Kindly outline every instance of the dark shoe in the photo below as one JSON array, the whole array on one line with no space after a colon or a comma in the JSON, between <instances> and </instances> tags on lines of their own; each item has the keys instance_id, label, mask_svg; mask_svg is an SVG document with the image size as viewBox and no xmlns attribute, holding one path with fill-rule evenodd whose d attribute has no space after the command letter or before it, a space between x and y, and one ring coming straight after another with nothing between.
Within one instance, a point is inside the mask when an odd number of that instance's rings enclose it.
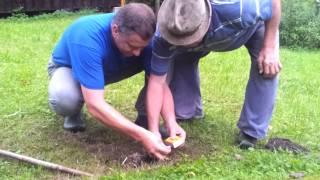
<instances>
[{"instance_id":1,"label":"dark shoe","mask_svg":"<svg viewBox=\"0 0 320 180\"><path fill-rule=\"evenodd\" d=\"M142 115L138 115L138 117L137 117L135 122L133 122L137 125L146 129L148 129L148 121L146 116Z\"/></svg>"},{"instance_id":2,"label":"dark shoe","mask_svg":"<svg viewBox=\"0 0 320 180\"><path fill-rule=\"evenodd\" d=\"M257 142L257 138L255 138L251 136L246 134L241 131L239 134L237 141L238 144L240 149L245 149L254 148Z\"/></svg>"},{"instance_id":3,"label":"dark shoe","mask_svg":"<svg viewBox=\"0 0 320 180\"><path fill-rule=\"evenodd\" d=\"M160 125L159 129L160 135L161 133L161 138L164 139L166 139L170 136L166 128L162 125Z\"/></svg>"},{"instance_id":4,"label":"dark shoe","mask_svg":"<svg viewBox=\"0 0 320 180\"><path fill-rule=\"evenodd\" d=\"M177 122L180 123L186 123L196 121L200 121L204 119L204 115L202 113L202 115L191 117L193 118L185 119L177 118Z\"/></svg>"},{"instance_id":5,"label":"dark shoe","mask_svg":"<svg viewBox=\"0 0 320 180\"><path fill-rule=\"evenodd\" d=\"M142 115L138 115L137 120L136 118L135 124L148 130L148 121L146 116ZM162 139L165 139L169 137L169 133L168 133L166 128L162 125L160 125L159 130L159 131L161 135Z\"/></svg>"},{"instance_id":6,"label":"dark shoe","mask_svg":"<svg viewBox=\"0 0 320 180\"><path fill-rule=\"evenodd\" d=\"M75 133L80 131L81 132L85 130L85 125L84 118L82 114L76 114L78 115L70 116L66 116L64 119L64 126L63 126L65 130Z\"/></svg>"},{"instance_id":7,"label":"dark shoe","mask_svg":"<svg viewBox=\"0 0 320 180\"><path fill-rule=\"evenodd\" d=\"M189 123L194 121L194 119L192 118L188 119L177 119L177 122L180 123Z\"/></svg>"}]
</instances>

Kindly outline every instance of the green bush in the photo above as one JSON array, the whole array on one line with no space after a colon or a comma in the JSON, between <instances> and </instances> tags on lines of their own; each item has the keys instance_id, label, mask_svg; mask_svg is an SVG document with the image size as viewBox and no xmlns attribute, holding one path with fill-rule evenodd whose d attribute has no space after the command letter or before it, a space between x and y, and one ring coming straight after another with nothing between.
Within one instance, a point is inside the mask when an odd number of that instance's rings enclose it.
<instances>
[{"instance_id":1,"label":"green bush","mask_svg":"<svg viewBox=\"0 0 320 180\"><path fill-rule=\"evenodd\" d=\"M308 48L313 49L320 48L320 14L316 15L316 5L315 0L308 0L304 1L296 0L282 0L282 18L280 30L280 40L282 46L292 47L297 48L295 47Z\"/></svg>"}]
</instances>

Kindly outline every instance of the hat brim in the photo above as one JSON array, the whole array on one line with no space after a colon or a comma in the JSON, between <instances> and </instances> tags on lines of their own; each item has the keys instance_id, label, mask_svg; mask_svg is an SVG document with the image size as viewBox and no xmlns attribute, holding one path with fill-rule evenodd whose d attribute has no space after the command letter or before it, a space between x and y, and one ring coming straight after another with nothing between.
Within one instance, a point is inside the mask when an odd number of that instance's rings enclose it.
<instances>
[{"instance_id":1,"label":"hat brim","mask_svg":"<svg viewBox=\"0 0 320 180\"><path fill-rule=\"evenodd\" d=\"M161 36L167 41L171 44L179 46L185 46L193 44L202 40L209 28L211 21L211 17L212 11L210 3L208 0L204 0L206 1L206 12L210 12L205 14L205 16L206 16L203 21L204 22L201 22L199 27L193 34L185 35L178 36L171 33L166 27L167 16L164 10L170 8L169 5L168 1L171 1L169 0L165 0L162 4L158 12L158 26Z\"/></svg>"}]
</instances>

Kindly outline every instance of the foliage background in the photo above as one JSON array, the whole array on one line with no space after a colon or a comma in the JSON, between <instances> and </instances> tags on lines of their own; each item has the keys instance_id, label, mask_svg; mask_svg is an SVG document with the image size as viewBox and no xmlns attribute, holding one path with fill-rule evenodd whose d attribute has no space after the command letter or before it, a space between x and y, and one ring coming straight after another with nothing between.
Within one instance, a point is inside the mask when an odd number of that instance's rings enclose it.
<instances>
[{"instance_id":1,"label":"foliage background","mask_svg":"<svg viewBox=\"0 0 320 180\"><path fill-rule=\"evenodd\" d=\"M282 0L282 20L280 30L280 40L282 46L292 47L296 48L297 47L305 48L316 49L320 48L320 13L317 14L317 12L315 0L307 0L303 1L297 0Z\"/></svg>"}]
</instances>

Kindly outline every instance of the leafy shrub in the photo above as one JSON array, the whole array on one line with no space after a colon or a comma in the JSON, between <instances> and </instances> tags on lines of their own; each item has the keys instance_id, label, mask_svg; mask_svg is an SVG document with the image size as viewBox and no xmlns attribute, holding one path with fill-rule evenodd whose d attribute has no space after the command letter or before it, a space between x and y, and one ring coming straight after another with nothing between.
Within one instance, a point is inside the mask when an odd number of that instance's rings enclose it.
<instances>
[{"instance_id":1,"label":"leafy shrub","mask_svg":"<svg viewBox=\"0 0 320 180\"><path fill-rule=\"evenodd\" d=\"M314 49L316 48L320 48L320 14L316 15L316 5L315 0L308 0L304 1L296 0L282 0L282 20L280 30L280 37L281 45L289 47L294 47L294 48L298 47Z\"/></svg>"}]
</instances>

